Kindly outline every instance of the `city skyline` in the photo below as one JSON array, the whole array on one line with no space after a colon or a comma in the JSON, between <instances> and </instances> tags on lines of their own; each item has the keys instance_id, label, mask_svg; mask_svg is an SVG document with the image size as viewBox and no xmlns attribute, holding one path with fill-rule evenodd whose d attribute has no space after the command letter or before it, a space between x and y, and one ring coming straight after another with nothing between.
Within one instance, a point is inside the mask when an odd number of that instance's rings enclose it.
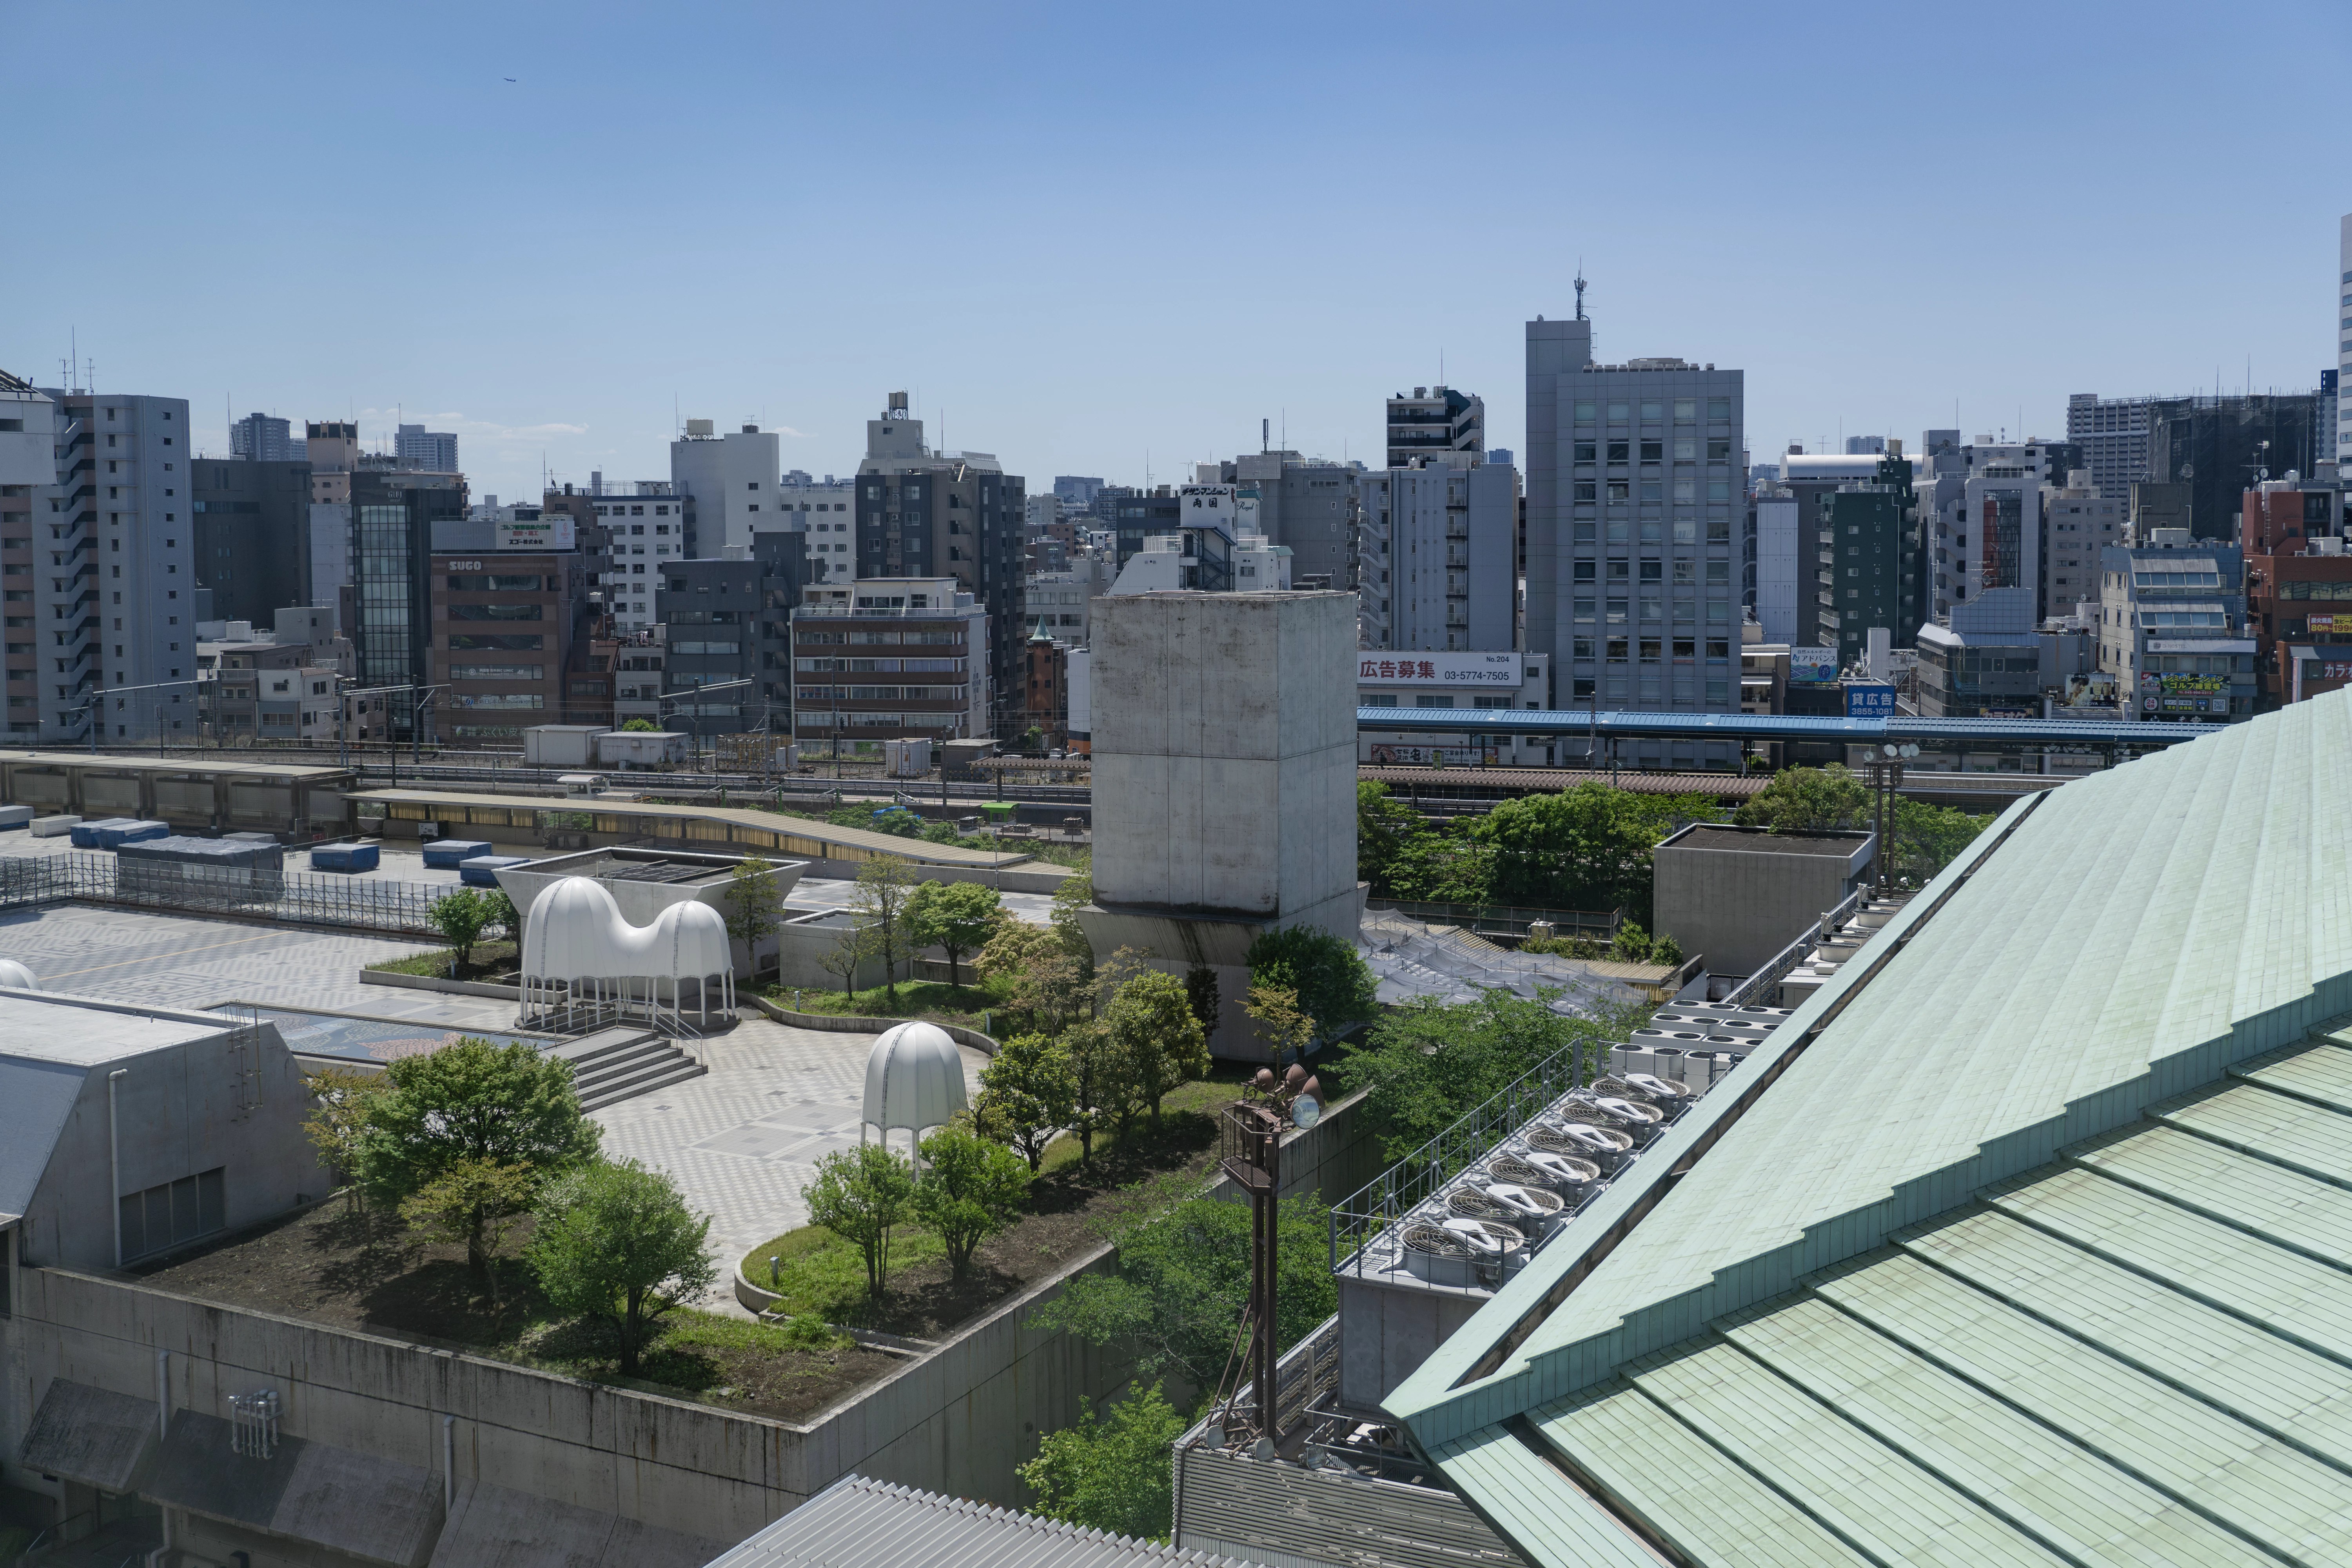
<instances>
[{"instance_id":1,"label":"city skyline","mask_svg":"<svg viewBox=\"0 0 2352 1568\"><path fill-rule=\"evenodd\" d=\"M157 149L282 144L289 215L219 200L200 166L88 215L88 246L12 252L0 364L48 385L72 344L108 389L188 398L198 450L226 453L228 418L356 419L370 447L402 420L455 433L476 490L530 498L541 481L664 477L667 443L684 416L779 430L785 468L852 471L864 420L903 386L940 446L994 452L1012 473L1178 481L1198 462L1256 449L1261 420L1302 453L1379 461L1384 397L1440 380L1486 398L1493 446L1523 441L1522 322L1572 314L1580 265L1600 359L1674 354L1748 373L1751 456L1930 428L2063 436L2066 395L2310 388L2332 360L2329 227L2347 204L2290 160L2248 161L2222 138L2185 138L2162 159L2105 160L2093 189L2065 173L2116 126L2259 70L2273 131L2316 142L2347 29L2326 7L2287 3L2221 37L2184 6L2054 15L2011 7L1959 28L1848 7L1786 23L1721 6L1670 37L1645 20L1497 9L1433 50L1401 10L1208 11L1177 23L1050 8L986 24L941 9L902 18L725 10L667 29L616 7L584 7L559 32L523 16L427 6L398 31L377 16L249 7L227 28L160 10L120 38L103 76L36 72L26 91L34 120L81 123L92 159L131 167ZM75 16L50 11L11 23L37 55L70 48ZM891 81L811 65L887 47ZM426 216L378 221L385 192L425 201ZM1968 84L1964 100L1922 91L1922 76ZM1139 80L1168 106L1137 112Z\"/></svg>"}]
</instances>

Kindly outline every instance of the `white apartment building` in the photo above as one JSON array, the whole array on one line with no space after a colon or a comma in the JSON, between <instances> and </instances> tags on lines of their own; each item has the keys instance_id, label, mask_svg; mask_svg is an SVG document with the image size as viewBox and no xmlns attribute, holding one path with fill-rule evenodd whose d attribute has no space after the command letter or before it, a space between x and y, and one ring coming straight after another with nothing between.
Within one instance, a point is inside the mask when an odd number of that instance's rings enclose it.
<instances>
[{"instance_id":1,"label":"white apartment building","mask_svg":"<svg viewBox=\"0 0 2352 1568\"><path fill-rule=\"evenodd\" d=\"M1517 641L1517 474L1507 463L1432 465L1370 471L1361 478L1362 513L1359 595L1360 640L1365 648L1438 650L1516 647Z\"/></svg>"},{"instance_id":2,"label":"white apartment building","mask_svg":"<svg viewBox=\"0 0 2352 1568\"><path fill-rule=\"evenodd\" d=\"M46 494L58 474L55 401L19 378L0 371L0 609L5 609L5 711L7 732L21 744L36 742L40 732L41 630L37 623L36 563L43 558L35 552L37 494Z\"/></svg>"},{"instance_id":3,"label":"white apartment building","mask_svg":"<svg viewBox=\"0 0 2352 1568\"><path fill-rule=\"evenodd\" d=\"M780 507L781 451L779 436L751 424L720 437L709 419L688 419L685 436L671 444L672 487L685 503L685 554L705 558L719 557L729 546L750 548L752 532L776 519Z\"/></svg>"},{"instance_id":4,"label":"white apartment building","mask_svg":"<svg viewBox=\"0 0 2352 1568\"><path fill-rule=\"evenodd\" d=\"M667 481L646 480L608 484L599 479L590 501L596 517L606 531L607 549L596 570L617 629L625 635L641 631L655 622L655 595L665 561L688 555L685 502Z\"/></svg>"},{"instance_id":5,"label":"white apartment building","mask_svg":"<svg viewBox=\"0 0 2352 1568\"><path fill-rule=\"evenodd\" d=\"M812 567L810 582L840 584L854 575L856 531L856 485L853 479L827 475L821 480L796 469L783 476L773 512L762 511L754 531L799 531L808 535L807 555Z\"/></svg>"},{"instance_id":6,"label":"white apartment building","mask_svg":"<svg viewBox=\"0 0 2352 1568\"><path fill-rule=\"evenodd\" d=\"M1090 645L1090 607L1092 600L1108 590L1109 573L1106 563L1091 556L1079 556L1066 572L1032 573L1024 579L1022 623L1033 632L1041 628L1053 637L1075 648Z\"/></svg>"},{"instance_id":7,"label":"white apartment building","mask_svg":"<svg viewBox=\"0 0 2352 1568\"><path fill-rule=\"evenodd\" d=\"M1811 579L1801 572L1800 506L1795 497L1775 493L1762 496L1756 502L1756 617L1767 644L1792 645L1798 637L1800 592L1812 589Z\"/></svg>"},{"instance_id":8,"label":"white apartment building","mask_svg":"<svg viewBox=\"0 0 2352 1568\"><path fill-rule=\"evenodd\" d=\"M2346 416L2347 405L2352 405L2352 397L2346 396L2347 382L2352 380L2352 214L2339 219L2339 304L2334 314L2339 322L2336 424L2333 449L2338 465L2352 465L2352 418ZM2325 445L2317 450L2329 450Z\"/></svg>"},{"instance_id":9,"label":"white apartment building","mask_svg":"<svg viewBox=\"0 0 2352 1568\"><path fill-rule=\"evenodd\" d=\"M194 735L196 730L195 586L189 493L188 404L184 399L41 388L56 405L53 479L32 497L32 576L37 653L38 735L45 743L88 740L94 717L109 741Z\"/></svg>"},{"instance_id":10,"label":"white apartment building","mask_svg":"<svg viewBox=\"0 0 2352 1568\"><path fill-rule=\"evenodd\" d=\"M427 431L422 424L399 424L395 433L394 454L395 466L401 469L436 473L459 473L457 435L453 433Z\"/></svg>"}]
</instances>

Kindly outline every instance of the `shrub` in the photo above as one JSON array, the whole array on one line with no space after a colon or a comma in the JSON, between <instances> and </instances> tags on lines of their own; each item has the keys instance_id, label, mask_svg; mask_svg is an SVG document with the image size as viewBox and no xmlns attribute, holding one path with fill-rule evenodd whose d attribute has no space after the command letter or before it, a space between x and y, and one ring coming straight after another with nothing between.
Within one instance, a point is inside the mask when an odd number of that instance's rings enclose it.
<instances>
[{"instance_id":1,"label":"shrub","mask_svg":"<svg viewBox=\"0 0 2352 1568\"><path fill-rule=\"evenodd\" d=\"M1001 1145L985 1141L962 1127L948 1127L921 1141L920 1149L926 1166L915 1187L911 1205L915 1217L939 1236L946 1249L954 1279L967 1278L977 1245L1013 1225L1027 1199L1031 1173L1018 1156Z\"/></svg>"},{"instance_id":2,"label":"shrub","mask_svg":"<svg viewBox=\"0 0 2352 1568\"><path fill-rule=\"evenodd\" d=\"M1209 1072L1210 1062L1205 1036L1192 1012L1182 982L1162 971L1145 970L1120 984L1105 1007L1102 1018L1121 1067L1120 1079L1132 1090L1130 1104L1149 1103L1154 1128L1160 1127L1164 1094Z\"/></svg>"},{"instance_id":3,"label":"shrub","mask_svg":"<svg viewBox=\"0 0 2352 1568\"><path fill-rule=\"evenodd\" d=\"M598 1161L552 1183L538 1207L535 1231L526 1255L549 1301L561 1310L606 1321L619 1341L619 1371L634 1376L642 1351L660 1318L709 1288L718 1273L705 1248L710 1218L691 1214L671 1178L630 1161L616 1163Z\"/></svg>"},{"instance_id":4,"label":"shrub","mask_svg":"<svg viewBox=\"0 0 2352 1568\"><path fill-rule=\"evenodd\" d=\"M1377 1007L1376 981L1351 943L1312 927L1287 927L1266 932L1255 940L1245 954L1254 985L1291 991L1297 1005L1315 1023L1319 1039L1335 1039L1374 1015Z\"/></svg>"},{"instance_id":5,"label":"shrub","mask_svg":"<svg viewBox=\"0 0 2352 1568\"><path fill-rule=\"evenodd\" d=\"M469 963L471 947L493 921L496 912L477 889L464 888L434 900L425 917L436 933L448 942L461 970Z\"/></svg>"},{"instance_id":6,"label":"shrub","mask_svg":"<svg viewBox=\"0 0 2352 1568\"><path fill-rule=\"evenodd\" d=\"M869 1296L880 1296L887 1283L891 1231L908 1218L916 1182L909 1161L881 1145L862 1143L856 1148L830 1152L818 1160L816 1181L802 1188L813 1220L859 1247L864 1259Z\"/></svg>"},{"instance_id":7,"label":"shrub","mask_svg":"<svg viewBox=\"0 0 2352 1568\"><path fill-rule=\"evenodd\" d=\"M1032 1032L1007 1038L980 1075L981 1091L973 1110L975 1122L984 1134L1007 1142L1025 1159L1033 1173L1039 1168L1045 1147L1076 1115L1076 1092L1069 1054L1060 1044L1046 1035Z\"/></svg>"},{"instance_id":8,"label":"shrub","mask_svg":"<svg viewBox=\"0 0 2352 1568\"><path fill-rule=\"evenodd\" d=\"M1093 1409L1084 1412L1077 1425L1044 1436L1037 1458L1017 1468L1019 1478L1040 1496L1036 1511L1055 1520L1089 1529L1154 1540L1167 1540L1172 1526L1172 1445L1185 1424L1156 1384L1136 1390L1109 1407L1108 1420L1098 1420Z\"/></svg>"}]
</instances>

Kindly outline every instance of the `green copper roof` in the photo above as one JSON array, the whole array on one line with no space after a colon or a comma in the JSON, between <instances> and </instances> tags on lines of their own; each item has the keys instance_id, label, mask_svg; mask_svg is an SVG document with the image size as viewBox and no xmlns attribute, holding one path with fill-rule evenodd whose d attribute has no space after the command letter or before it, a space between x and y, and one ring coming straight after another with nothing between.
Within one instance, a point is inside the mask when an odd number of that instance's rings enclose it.
<instances>
[{"instance_id":1,"label":"green copper roof","mask_svg":"<svg viewBox=\"0 0 2352 1568\"><path fill-rule=\"evenodd\" d=\"M1536 1563L1598 1562L1559 1521L1642 1530L1697 1563L2119 1563L2352 1559L2352 1035L2305 1037L2352 1005L2352 693L2332 695L2021 803L1775 1034L1775 1041L1719 1088L1391 1397L1389 1405L1453 1480Z\"/></svg>"}]
</instances>

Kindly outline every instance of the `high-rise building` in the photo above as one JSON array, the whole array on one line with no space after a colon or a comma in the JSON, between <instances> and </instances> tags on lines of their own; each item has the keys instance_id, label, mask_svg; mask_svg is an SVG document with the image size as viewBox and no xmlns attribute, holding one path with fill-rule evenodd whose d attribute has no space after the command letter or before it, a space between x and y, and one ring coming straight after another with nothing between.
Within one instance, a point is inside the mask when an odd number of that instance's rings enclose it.
<instances>
[{"instance_id":1,"label":"high-rise building","mask_svg":"<svg viewBox=\"0 0 2352 1568\"><path fill-rule=\"evenodd\" d=\"M1295 588L1354 591L1360 587L1360 528L1362 521L1362 483L1369 471L1362 463L1303 458L1297 452L1286 449L1250 454L1216 465L1197 465L1199 481L1235 485L1240 498L1255 502L1258 528L1271 544L1290 549L1291 584ZM1118 523L1123 534L1129 523L1123 516Z\"/></svg>"},{"instance_id":2,"label":"high-rise building","mask_svg":"<svg viewBox=\"0 0 2352 1568\"><path fill-rule=\"evenodd\" d=\"M306 455L301 445L292 437L290 421L255 412L233 423L230 427L231 452L234 458L252 461L280 462L301 460Z\"/></svg>"},{"instance_id":3,"label":"high-rise building","mask_svg":"<svg viewBox=\"0 0 2352 1568\"><path fill-rule=\"evenodd\" d=\"M2352 367L2352 213L2339 218L2339 284L2334 291L2339 295L2339 305L2332 313L2339 320L2338 337L2337 385L2342 386L2345 367ZM2323 444L2318 450L2331 452L2338 465L2352 465L2352 421L2346 421L2339 400L2333 444Z\"/></svg>"},{"instance_id":4,"label":"high-rise building","mask_svg":"<svg viewBox=\"0 0 2352 1568\"><path fill-rule=\"evenodd\" d=\"M2126 502L2133 481L2188 483L2194 531L2200 537L2226 538L2233 531L2239 496L2248 485L2294 472L2308 478L2316 461L2332 454L2318 438L2322 394L2311 393L2210 395L2106 399L2084 393L2069 396L2068 439L2083 447L2081 460L2070 465L2090 469L2094 487L2106 499Z\"/></svg>"},{"instance_id":5,"label":"high-rise building","mask_svg":"<svg viewBox=\"0 0 2352 1568\"><path fill-rule=\"evenodd\" d=\"M404 471L378 460L363 462L352 476L355 618L351 623L359 683L365 688L427 686L432 683L434 644L432 558L434 523L467 519L466 481L457 474ZM546 629L485 627L479 631L450 632L447 651L485 654L546 653ZM418 727L417 690L391 693L392 732L397 739L408 740Z\"/></svg>"},{"instance_id":6,"label":"high-rise building","mask_svg":"<svg viewBox=\"0 0 2352 1568\"><path fill-rule=\"evenodd\" d=\"M867 422L867 452L856 478L856 577L954 579L987 618L988 670L999 704L992 731L1009 739L1022 729L1025 629L1021 624L1024 481L1005 473L991 453L936 451L926 445L923 422L909 417L905 393L892 393L882 416Z\"/></svg>"},{"instance_id":7,"label":"high-rise building","mask_svg":"<svg viewBox=\"0 0 2352 1568\"><path fill-rule=\"evenodd\" d=\"M684 501L684 552L688 557L716 556L730 545L749 549L755 531L777 521L781 464L780 437L749 423L720 437L709 419L688 419L684 436L671 444L672 488Z\"/></svg>"},{"instance_id":8,"label":"high-rise building","mask_svg":"<svg viewBox=\"0 0 2352 1568\"><path fill-rule=\"evenodd\" d=\"M971 739L990 733L1002 710L1017 718L1025 713L1025 689L994 701L990 685L991 616L955 576L861 578L854 583L808 586L792 615L795 734L805 747L876 751L880 741L896 738Z\"/></svg>"},{"instance_id":9,"label":"high-rise building","mask_svg":"<svg viewBox=\"0 0 2352 1568\"><path fill-rule=\"evenodd\" d=\"M1715 712L1738 712L1738 620L1734 606L1735 535L1744 454L1743 373L1669 358L1601 364L1591 359L1591 321L1578 318L1527 323L1527 601L1524 647L1550 656L1558 702ZM1622 748L1628 761L1670 765L1731 764L1738 748L1730 744L1638 742ZM1581 738L1564 741L1569 756L1583 756Z\"/></svg>"},{"instance_id":10,"label":"high-rise building","mask_svg":"<svg viewBox=\"0 0 2352 1568\"><path fill-rule=\"evenodd\" d=\"M198 585L212 592L210 619L264 622L279 607L315 602L309 492L312 482L308 461L264 458L198 459L189 465L194 574Z\"/></svg>"},{"instance_id":11,"label":"high-rise building","mask_svg":"<svg viewBox=\"0 0 2352 1568\"><path fill-rule=\"evenodd\" d=\"M805 579L804 535L778 531L761 535L758 554L670 562L658 569L657 618L665 628L665 726L702 736L755 731L785 737L792 732L789 622Z\"/></svg>"},{"instance_id":12,"label":"high-rise building","mask_svg":"<svg viewBox=\"0 0 2352 1568\"><path fill-rule=\"evenodd\" d=\"M397 467L404 470L452 474L459 472L457 437L454 433L432 432L416 424L399 424L395 437L394 459Z\"/></svg>"},{"instance_id":13,"label":"high-rise building","mask_svg":"<svg viewBox=\"0 0 2352 1568\"><path fill-rule=\"evenodd\" d=\"M1398 467L1362 475L1359 594L1361 644L1367 648L1507 652L1517 647L1516 569L1518 476L1507 463L1458 467L1431 461L1427 466Z\"/></svg>"},{"instance_id":14,"label":"high-rise building","mask_svg":"<svg viewBox=\"0 0 2352 1568\"><path fill-rule=\"evenodd\" d=\"M2129 717L2147 722L2228 721L2251 717L2254 701L2256 642L2248 633L2244 553L2237 543L2191 539L2186 530L2156 529L2147 545L2111 545L2101 552L2098 668L2113 677Z\"/></svg>"},{"instance_id":15,"label":"high-rise building","mask_svg":"<svg viewBox=\"0 0 2352 1568\"><path fill-rule=\"evenodd\" d=\"M1880 458L1870 479L1851 480L1820 500L1815 578L1821 646L1835 647L1841 668L1861 661L1873 628L1887 628L1894 647L1911 647L1927 616L1927 567L1909 466L1896 443L1895 451Z\"/></svg>"},{"instance_id":16,"label":"high-rise building","mask_svg":"<svg viewBox=\"0 0 2352 1568\"><path fill-rule=\"evenodd\" d=\"M310 500L315 503L349 503L352 474L358 466L360 454L357 426L350 422L308 422L302 456L308 460L311 472Z\"/></svg>"},{"instance_id":17,"label":"high-rise building","mask_svg":"<svg viewBox=\"0 0 2352 1568\"><path fill-rule=\"evenodd\" d=\"M1475 466L1485 459L1484 400L1444 386L1415 387L1411 397L1400 393L1386 400L1387 464L1390 468L1410 468L1421 461L1463 467Z\"/></svg>"},{"instance_id":18,"label":"high-rise building","mask_svg":"<svg viewBox=\"0 0 2352 1568\"><path fill-rule=\"evenodd\" d=\"M1092 508L1096 499L1105 487L1105 480L1099 477L1056 475L1053 481L1053 493L1068 510L1084 511Z\"/></svg>"},{"instance_id":19,"label":"high-rise building","mask_svg":"<svg viewBox=\"0 0 2352 1568\"><path fill-rule=\"evenodd\" d=\"M1874 456L1884 455L1887 449L1886 438L1881 436L1858 436L1844 438L1843 447L1845 454L1851 456L1869 455Z\"/></svg>"},{"instance_id":20,"label":"high-rise building","mask_svg":"<svg viewBox=\"0 0 2352 1568\"><path fill-rule=\"evenodd\" d=\"M620 486L605 483L590 498L571 498L603 525L595 569L606 608L624 635L653 626L657 619L656 598L663 569L673 561L687 558L686 503L669 481L644 480Z\"/></svg>"},{"instance_id":21,"label":"high-rise building","mask_svg":"<svg viewBox=\"0 0 2352 1568\"><path fill-rule=\"evenodd\" d=\"M86 388L42 389L57 409L54 480L36 494L32 601L37 630L39 735L51 741L89 739L93 721L109 741L195 733L195 622L197 610L186 400L95 393Z\"/></svg>"},{"instance_id":22,"label":"high-rise building","mask_svg":"<svg viewBox=\"0 0 2352 1568\"><path fill-rule=\"evenodd\" d=\"M5 621L5 721L8 735L19 744L31 744L40 736L44 664L40 645L47 636L37 623L36 567L46 558L36 552L35 494L49 492L66 464L59 458L56 402L20 378L0 371L0 621ZM40 508L46 521L49 509Z\"/></svg>"}]
</instances>

